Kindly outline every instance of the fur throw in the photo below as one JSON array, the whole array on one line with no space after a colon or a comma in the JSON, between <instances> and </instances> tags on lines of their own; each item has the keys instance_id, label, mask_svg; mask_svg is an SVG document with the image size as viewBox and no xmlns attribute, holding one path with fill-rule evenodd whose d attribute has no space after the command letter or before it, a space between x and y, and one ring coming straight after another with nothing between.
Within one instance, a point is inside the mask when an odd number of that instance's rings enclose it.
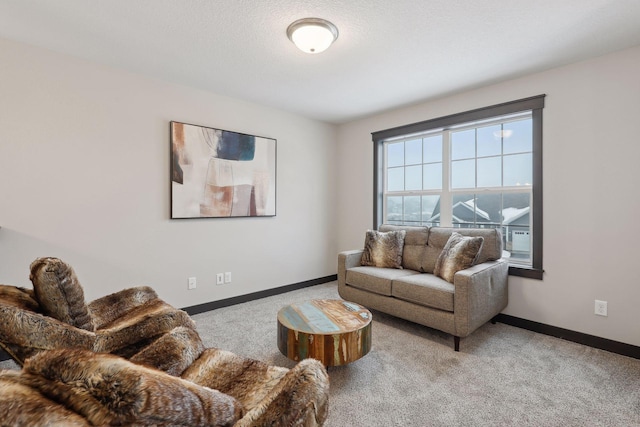
<instances>
[{"instance_id":1,"label":"fur throw","mask_svg":"<svg viewBox=\"0 0 640 427\"><path fill-rule=\"evenodd\" d=\"M183 378L207 387L214 388L235 398L243 404L248 413L237 423L235 427L268 425L281 426L296 426L313 427L323 425L328 412L329 377L323 365L315 359L305 359L291 369L271 366L259 361L245 358L224 350L211 348L204 351L200 357L182 374Z\"/></svg>"},{"instance_id":2,"label":"fur throw","mask_svg":"<svg viewBox=\"0 0 640 427\"><path fill-rule=\"evenodd\" d=\"M59 427L85 427L91 425L86 419L51 400L37 390L31 387L25 377L20 371L0 371L0 426Z\"/></svg>"},{"instance_id":3,"label":"fur throw","mask_svg":"<svg viewBox=\"0 0 640 427\"><path fill-rule=\"evenodd\" d=\"M204 350L204 346L198 333L193 329L185 327L177 327L163 335L145 347L130 358L132 362L161 370L171 375L178 376L199 357Z\"/></svg>"},{"instance_id":4,"label":"fur throw","mask_svg":"<svg viewBox=\"0 0 640 427\"><path fill-rule=\"evenodd\" d=\"M157 293L150 286L138 286L116 292L105 296L93 301L88 305L97 329L108 329L111 324L126 314L137 308L150 305L159 300Z\"/></svg>"},{"instance_id":5,"label":"fur throw","mask_svg":"<svg viewBox=\"0 0 640 427\"><path fill-rule=\"evenodd\" d=\"M233 398L217 391L174 377L162 372L137 365L114 355L93 353L88 351L64 349L40 353L27 361L23 369L22 381L42 395L83 416L93 425L188 426L232 426L242 415L242 406Z\"/></svg>"},{"instance_id":6,"label":"fur throw","mask_svg":"<svg viewBox=\"0 0 640 427\"><path fill-rule=\"evenodd\" d=\"M328 411L329 380L325 368L315 359L304 360L291 369L269 366L261 362L240 357L232 353L216 349L208 349L185 372L181 379L157 370L138 365L117 356L75 349L62 349L42 352L26 361L22 371L0 370L0 426L101 426L116 425L139 426L285 426L318 427L324 424ZM217 385L227 393L213 389L207 385Z\"/></svg>"},{"instance_id":7,"label":"fur throw","mask_svg":"<svg viewBox=\"0 0 640 427\"><path fill-rule=\"evenodd\" d=\"M7 285L0 285L0 300L4 305L15 307L19 309L35 312L40 312L41 310L40 306L35 297L34 291L29 289Z\"/></svg>"},{"instance_id":8,"label":"fur throw","mask_svg":"<svg viewBox=\"0 0 640 427\"><path fill-rule=\"evenodd\" d=\"M156 292L149 287L143 286L127 289L101 298L87 305L97 330L89 331L47 315L36 297L35 291L8 285L0 285L0 344L17 363L23 364L25 360L41 351L63 348L77 348L120 355L126 358L131 358L143 351L137 361L146 365L169 371L174 375L179 375L203 350L201 341L195 330L195 324L186 312L177 309L158 298ZM43 266L34 261L36 276L33 280L37 283L44 282ZM183 330L173 332L177 328L191 329L191 333ZM154 344L157 339L162 341Z\"/></svg>"}]
</instances>

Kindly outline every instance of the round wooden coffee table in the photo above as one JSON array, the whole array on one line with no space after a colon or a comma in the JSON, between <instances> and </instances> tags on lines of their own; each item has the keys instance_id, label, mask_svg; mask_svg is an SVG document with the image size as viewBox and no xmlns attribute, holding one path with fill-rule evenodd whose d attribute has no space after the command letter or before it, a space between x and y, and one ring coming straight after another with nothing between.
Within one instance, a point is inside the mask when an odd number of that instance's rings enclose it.
<instances>
[{"instance_id":1,"label":"round wooden coffee table","mask_svg":"<svg viewBox=\"0 0 640 427\"><path fill-rule=\"evenodd\" d=\"M294 304L283 307L278 313L277 317L278 325L278 346L282 354L295 361L299 361L308 358L314 358L320 361L327 367L344 365L352 362L362 357L368 353L371 347L371 325L372 315L367 309L357 304L340 300L313 300L300 304Z\"/></svg>"}]
</instances>

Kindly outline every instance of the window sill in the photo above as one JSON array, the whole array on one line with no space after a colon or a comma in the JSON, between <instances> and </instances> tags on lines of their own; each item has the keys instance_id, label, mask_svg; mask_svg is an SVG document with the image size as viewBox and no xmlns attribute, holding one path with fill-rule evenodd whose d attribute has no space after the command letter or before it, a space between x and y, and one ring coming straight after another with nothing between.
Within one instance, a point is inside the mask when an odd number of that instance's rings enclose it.
<instances>
[{"instance_id":1,"label":"window sill","mask_svg":"<svg viewBox=\"0 0 640 427\"><path fill-rule=\"evenodd\" d=\"M522 277L539 280L543 280L543 276L544 270L540 269L519 266L509 265L509 275Z\"/></svg>"}]
</instances>

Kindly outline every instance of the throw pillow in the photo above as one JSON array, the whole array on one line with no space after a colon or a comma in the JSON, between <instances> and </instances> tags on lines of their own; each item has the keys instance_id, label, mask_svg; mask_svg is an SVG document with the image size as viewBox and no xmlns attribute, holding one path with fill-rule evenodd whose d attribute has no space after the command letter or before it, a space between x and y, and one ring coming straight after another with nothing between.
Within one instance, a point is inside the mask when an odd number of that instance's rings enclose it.
<instances>
[{"instance_id":1,"label":"throw pillow","mask_svg":"<svg viewBox=\"0 0 640 427\"><path fill-rule=\"evenodd\" d=\"M242 405L233 397L157 370L138 365L118 356L76 349L59 349L39 353L26 361L23 368L33 379L33 384L40 392L86 418L92 425L181 426L231 426L243 415Z\"/></svg>"},{"instance_id":2,"label":"throw pillow","mask_svg":"<svg viewBox=\"0 0 640 427\"><path fill-rule=\"evenodd\" d=\"M434 274L451 283L453 283L455 273L470 267L475 263L484 241L484 237L476 237L464 236L454 231L449 238L438 258L435 265Z\"/></svg>"},{"instance_id":3,"label":"throw pillow","mask_svg":"<svg viewBox=\"0 0 640 427\"><path fill-rule=\"evenodd\" d=\"M94 332L95 327L88 308L85 302L83 289L72 267L58 258L38 258L30 266L31 271L30 278L33 284L35 296L41 306L43 313L60 321L81 329Z\"/></svg>"},{"instance_id":4,"label":"throw pillow","mask_svg":"<svg viewBox=\"0 0 640 427\"><path fill-rule=\"evenodd\" d=\"M406 232L405 230L400 230L385 232L381 232L373 230L368 230L365 239L364 251L361 260L361 265L366 266L370 266L402 269L402 257Z\"/></svg>"}]
</instances>

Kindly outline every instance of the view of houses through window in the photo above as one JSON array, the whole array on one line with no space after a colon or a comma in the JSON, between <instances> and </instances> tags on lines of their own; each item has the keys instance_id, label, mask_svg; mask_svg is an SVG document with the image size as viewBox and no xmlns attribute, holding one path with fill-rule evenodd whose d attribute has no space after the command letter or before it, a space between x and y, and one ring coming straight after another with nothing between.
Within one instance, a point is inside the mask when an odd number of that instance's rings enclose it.
<instances>
[{"instance_id":1,"label":"view of houses through window","mask_svg":"<svg viewBox=\"0 0 640 427\"><path fill-rule=\"evenodd\" d=\"M383 221L389 224L492 228L501 228L504 241L504 249L510 253L511 263L531 265L532 257L532 195L533 139L531 111L527 111L449 127L445 129L432 129L424 133L394 138L384 141L383 157L384 161Z\"/></svg>"}]
</instances>

